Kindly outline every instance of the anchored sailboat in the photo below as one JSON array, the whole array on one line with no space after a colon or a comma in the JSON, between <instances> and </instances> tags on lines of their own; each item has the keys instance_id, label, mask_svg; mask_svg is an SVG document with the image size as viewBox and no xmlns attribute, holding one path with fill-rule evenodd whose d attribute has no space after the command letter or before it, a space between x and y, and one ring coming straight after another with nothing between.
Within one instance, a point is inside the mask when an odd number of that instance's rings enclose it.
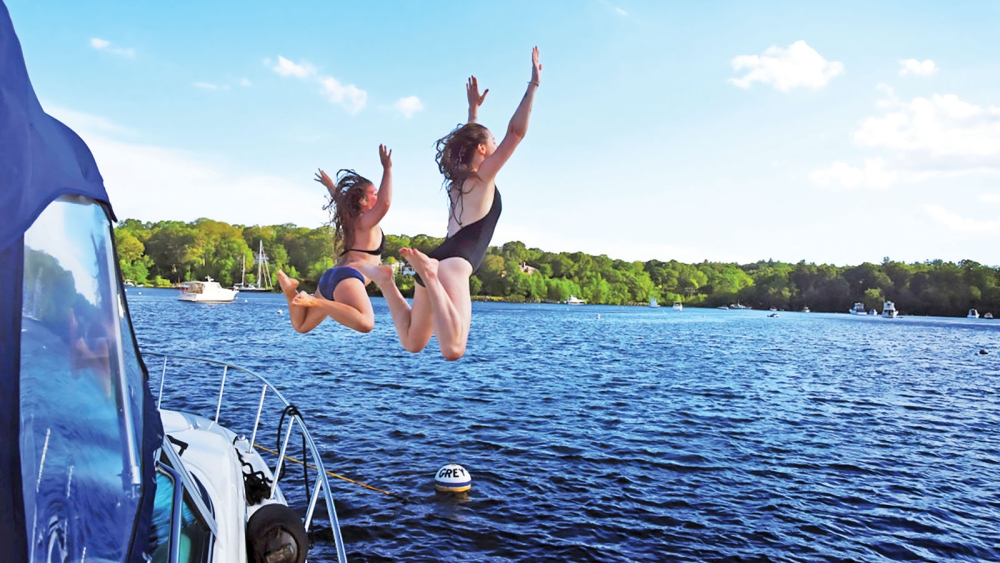
<instances>
[{"instance_id":1,"label":"anchored sailboat","mask_svg":"<svg viewBox=\"0 0 1000 563\"><path fill-rule=\"evenodd\" d=\"M241 278L241 282L233 287L240 292L268 292L272 291L272 283L266 256L263 250L263 240L259 241L259 251L255 256L255 260L257 264L256 280L255 284L245 284L245 257L243 260L243 265Z\"/></svg>"}]
</instances>

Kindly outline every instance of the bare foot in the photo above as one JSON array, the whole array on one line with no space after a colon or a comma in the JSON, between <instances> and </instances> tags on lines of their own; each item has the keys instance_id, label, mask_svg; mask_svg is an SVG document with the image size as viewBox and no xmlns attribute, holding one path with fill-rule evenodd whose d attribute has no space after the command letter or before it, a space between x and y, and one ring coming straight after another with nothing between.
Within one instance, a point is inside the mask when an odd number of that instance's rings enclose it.
<instances>
[{"instance_id":1,"label":"bare foot","mask_svg":"<svg viewBox=\"0 0 1000 563\"><path fill-rule=\"evenodd\" d=\"M391 266L386 266L370 264L358 264L356 267L367 277L373 281L379 288L394 284L394 274Z\"/></svg>"},{"instance_id":2,"label":"bare foot","mask_svg":"<svg viewBox=\"0 0 1000 563\"><path fill-rule=\"evenodd\" d=\"M412 266L415 271L425 282L432 279L437 279L439 261L430 257L416 249L402 248L399 252L405 260Z\"/></svg>"},{"instance_id":3,"label":"bare foot","mask_svg":"<svg viewBox=\"0 0 1000 563\"><path fill-rule=\"evenodd\" d=\"M277 270L277 274L279 285L286 296L291 299L295 297L297 288L299 285L299 281L289 277L281 270Z\"/></svg>"},{"instance_id":4,"label":"bare foot","mask_svg":"<svg viewBox=\"0 0 1000 563\"><path fill-rule=\"evenodd\" d=\"M318 299L315 297L303 291L298 293L292 300L292 304L305 307L311 307L317 305Z\"/></svg>"}]
</instances>

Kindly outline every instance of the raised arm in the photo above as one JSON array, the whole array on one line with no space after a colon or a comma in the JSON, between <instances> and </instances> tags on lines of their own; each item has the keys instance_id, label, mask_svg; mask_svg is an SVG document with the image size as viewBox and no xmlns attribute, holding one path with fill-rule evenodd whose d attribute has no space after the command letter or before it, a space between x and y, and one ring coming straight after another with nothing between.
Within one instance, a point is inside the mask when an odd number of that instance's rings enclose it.
<instances>
[{"instance_id":1,"label":"raised arm","mask_svg":"<svg viewBox=\"0 0 1000 563\"><path fill-rule=\"evenodd\" d=\"M383 167L383 173L379 189L375 206L361 216L361 224L362 228L372 228L378 225L378 224L388 211L391 204L392 194L392 166L391 157L392 151L380 143L379 150L380 160Z\"/></svg>"},{"instance_id":2,"label":"raised arm","mask_svg":"<svg viewBox=\"0 0 1000 563\"><path fill-rule=\"evenodd\" d=\"M478 177L488 180L492 180L500 169L512 155L514 150L526 134L535 93L540 84L540 77L542 66L539 62L539 51L536 45L532 52L532 68L531 79L528 83L525 94L509 123L505 136L494 153L483 161L478 170Z\"/></svg>"},{"instance_id":3,"label":"raised arm","mask_svg":"<svg viewBox=\"0 0 1000 563\"><path fill-rule=\"evenodd\" d=\"M477 123L478 117L478 109L482 104L489 90L487 88L480 96L479 91L478 82L475 76L471 76L468 80L467 85L467 95L469 104L468 113L468 123Z\"/></svg>"}]
</instances>

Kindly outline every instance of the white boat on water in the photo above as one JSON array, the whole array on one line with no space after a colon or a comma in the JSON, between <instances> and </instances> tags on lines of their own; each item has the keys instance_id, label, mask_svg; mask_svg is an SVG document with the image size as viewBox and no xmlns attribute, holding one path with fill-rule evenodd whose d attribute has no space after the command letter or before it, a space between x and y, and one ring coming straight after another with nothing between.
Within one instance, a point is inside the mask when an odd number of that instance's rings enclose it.
<instances>
[{"instance_id":1,"label":"white boat on water","mask_svg":"<svg viewBox=\"0 0 1000 563\"><path fill-rule=\"evenodd\" d=\"M898 316L898 312L894 306L894 302L890 301L884 301L882 315L883 318L895 318Z\"/></svg>"},{"instance_id":2,"label":"white boat on water","mask_svg":"<svg viewBox=\"0 0 1000 563\"><path fill-rule=\"evenodd\" d=\"M853 306L848 312L855 315L865 315L866 311L863 303L857 301Z\"/></svg>"},{"instance_id":3,"label":"white boat on water","mask_svg":"<svg viewBox=\"0 0 1000 563\"><path fill-rule=\"evenodd\" d=\"M571 295L565 302L565 304L570 305L580 305L585 304L588 302L585 300L583 300Z\"/></svg>"},{"instance_id":4,"label":"white boat on water","mask_svg":"<svg viewBox=\"0 0 1000 563\"><path fill-rule=\"evenodd\" d=\"M260 293L271 292L273 287L266 255L263 249L263 241L259 240L259 250L255 257L255 261L257 265L256 281L253 285L245 283L245 257L241 257L243 266L241 276L241 282L232 288L239 292Z\"/></svg>"},{"instance_id":5,"label":"white boat on water","mask_svg":"<svg viewBox=\"0 0 1000 563\"><path fill-rule=\"evenodd\" d=\"M805 313L811 313L811 309L807 306L804 306L802 312Z\"/></svg>"},{"instance_id":6,"label":"white boat on water","mask_svg":"<svg viewBox=\"0 0 1000 563\"><path fill-rule=\"evenodd\" d=\"M208 303L215 303L232 302L238 293L236 289L228 289L224 288L210 277L206 277L206 281L199 281L187 282L177 300L182 301Z\"/></svg>"},{"instance_id":7,"label":"white boat on water","mask_svg":"<svg viewBox=\"0 0 1000 563\"><path fill-rule=\"evenodd\" d=\"M987 319L992 319L994 318L991 312L988 312L984 314L982 318Z\"/></svg>"},{"instance_id":8,"label":"white boat on water","mask_svg":"<svg viewBox=\"0 0 1000 563\"><path fill-rule=\"evenodd\" d=\"M974 308L972 308L968 311L967 318L979 318L979 314L977 310Z\"/></svg>"},{"instance_id":9,"label":"white boat on water","mask_svg":"<svg viewBox=\"0 0 1000 563\"><path fill-rule=\"evenodd\" d=\"M656 298L651 298L648 306L651 308L656 308L660 307L658 303Z\"/></svg>"},{"instance_id":10,"label":"white boat on water","mask_svg":"<svg viewBox=\"0 0 1000 563\"><path fill-rule=\"evenodd\" d=\"M676 302L672 305L672 309L675 311L682 311L683 309L683 305L680 301Z\"/></svg>"},{"instance_id":11,"label":"white boat on water","mask_svg":"<svg viewBox=\"0 0 1000 563\"><path fill-rule=\"evenodd\" d=\"M33 92L7 10L0 3L0 92L4 92L0 123L29 123L31 127L9 127L0 136L0 185L25 205L0 207L6 247L0 255L0 268L8 273L6 301L0 308L0 324L17 329L0 331L0 363L0 379L8 393L0 393L0 501L5 510L0 526L3 561L130 562L302 563L311 545L307 534L323 510L334 546L330 560L347 561L323 460L298 411L265 379L232 365L214 361L219 388L198 396L199 384L172 393L193 411L170 410L156 402L148 386L150 375L137 344L114 244L111 204L91 152L75 133L43 112ZM314 470L301 512L288 507L280 483L282 461L302 436ZM271 467L258 452L257 440L272 435L261 415L277 403L289 425L277 433L279 446ZM164 375L189 359L164 359L159 379L161 401L166 380L185 382L205 377L204 370L183 369L181 377ZM250 374L252 395L242 402L225 395L227 375ZM250 439L222 425L220 421L248 420Z\"/></svg>"}]
</instances>

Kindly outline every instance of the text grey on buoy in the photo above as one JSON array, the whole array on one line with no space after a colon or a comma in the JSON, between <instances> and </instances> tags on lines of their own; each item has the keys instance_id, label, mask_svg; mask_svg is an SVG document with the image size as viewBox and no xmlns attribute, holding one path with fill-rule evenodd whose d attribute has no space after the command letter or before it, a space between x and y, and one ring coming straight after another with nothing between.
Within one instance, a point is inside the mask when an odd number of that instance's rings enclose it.
<instances>
[{"instance_id":1,"label":"text grey on buoy","mask_svg":"<svg viewBox=\"0 0 1000 563\"><path fill-rule=\"evenodd\" d=\"M437 491L446 492L464 492L471 489L471 475L460 465L452 463L446 465L437 471L435 477L434 486Z\"/></svg>"}]
</instances>

